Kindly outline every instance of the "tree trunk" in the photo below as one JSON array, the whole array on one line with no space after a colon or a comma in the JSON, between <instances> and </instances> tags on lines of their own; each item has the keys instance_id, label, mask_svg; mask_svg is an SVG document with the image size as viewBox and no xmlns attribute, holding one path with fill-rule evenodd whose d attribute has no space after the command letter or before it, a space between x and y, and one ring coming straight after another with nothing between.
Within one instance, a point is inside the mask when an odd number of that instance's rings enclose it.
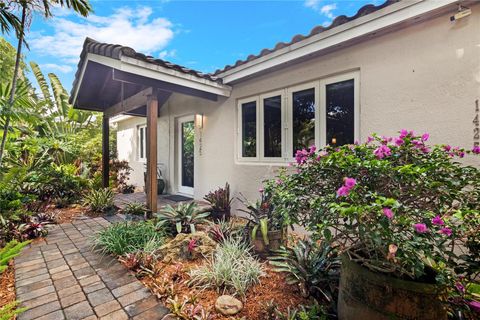
<instances>
[{"instance_id":1,"label":"tree trunk","mask_svg":"<svg viewBox=\"0 0 480 320\"><path fill-rule=\"evenodd\" d=\"M3 128L3 134L1 143L0 148L0 169L1 167L5 148L6 140L9 128L10 122L10 111L12 110L14 101L17 84L18 79L18 75L20 66L21 52L24 39L24 31L26 16L27 5L23 3L22 8L22 12L20 30L18 37L18 41L16 57L14 72L12 82L12 86L8 103L6 119Z\"/></svg>"}]
</instances>

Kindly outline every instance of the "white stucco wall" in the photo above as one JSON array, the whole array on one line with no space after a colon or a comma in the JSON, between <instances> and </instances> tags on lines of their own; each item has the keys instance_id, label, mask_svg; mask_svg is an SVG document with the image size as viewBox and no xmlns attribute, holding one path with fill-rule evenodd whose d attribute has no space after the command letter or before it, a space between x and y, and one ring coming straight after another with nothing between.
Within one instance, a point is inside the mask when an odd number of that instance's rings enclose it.
<instances>
[{"instance_id":1,"label":"white stucco wall","mask_svg":"<svg viewBox=\"0 0 480 320\"><path fill-rule=\"evenodd\" d=\"M406 128L421 132L430 132L432 143L445 143L471 148L473 144L473 119L475 115L475 100L480 98L480 5L473 5L472 15L455 23L450 22L447 15L352 46L327 55L233 85L232 97L215 102L174 94L162 108L159 124L159 161L167 163L169 182L175 181L175 147L174 134L176 117L191 114L204 114L204 128L202 132L202 155L199 154L198 138L200 133L197 128L197 140L195 164L195 198L201 198L210 190L229 181L234 193L242 192L249 198L255 199L262 180L272 175L277 167L263 164L241 164L236 161L236 107L238 99L319 79L347 71L358 70L360 74L360 137L363 141L372 132L385 135L394 135L399 129ZM119 155L130 161L134 170L144 165L134 161L130 149L136 150L136 139L131 138L132 130L141 120L134 119L119 123ZM466 162L479 166L478 158L469 158ZM139 176L136 171L131 178L137 183ZM168 130L170 137L166 138Z\"/></svg>"}]
</instances>

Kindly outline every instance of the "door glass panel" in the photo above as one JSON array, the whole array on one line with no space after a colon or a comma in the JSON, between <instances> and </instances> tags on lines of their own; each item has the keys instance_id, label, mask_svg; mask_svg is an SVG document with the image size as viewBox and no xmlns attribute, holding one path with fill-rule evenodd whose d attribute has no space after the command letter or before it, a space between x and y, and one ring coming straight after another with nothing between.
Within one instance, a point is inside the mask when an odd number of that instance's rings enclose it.
<instances>
[{"instance_id":1,"label":"door glass panel","mask_svg":"<svg viewBox=\"0 0 480 320\"><path fill-rule=\"evenodd\" d=\"M326 85L326 115L327 137L326 143L332 146L340 146L346 144L354 144L354 79L349 80Z\"/></svg>"},{"instance_id":2,"label":"door glass panel","mask_svg":"<svg viewBox=\"0 0 480 320\"><path fill-rule=\"evenodd\" d=\"M182 182L182 186L191 187L193 188L194 184L194 138L195 140L194 131L194 121L190 121L181 123L182 129L182 176L181 178Z\"/></svg>"},{"instance_id":3,"label":"door glass panel","mask_svg":"<svg viewBox=\"0 0 480 320\"><path fill-rule=\"evenodd\" d=\"M281 96L276 96L274 97L263 99L264 103L264 157L282 157L282 125L281 102Z\"/></svg>"},{"instance_id":4,"label":"door glass panel","mask_svg":"<svg viewBox=\"0 0 480 320\"><path fill-rule=\"evenodd\" d=\"M256 157L256 130L257 126L256 111L256 102L255 101L251 102L242 104L242 157Z\"/></svg>"},{"instance_id":5,"label":"door glass panel","mask_svg":"<svg viewBox=\"0 0 480 320\"><path fill-rule=\"evenodd\" d=\"M293 155L294 157L297 150L306 149L315 144L315 88L304 90L292 93L293 111L292 109L293 117Z\"/></svg>"}]
</instances>

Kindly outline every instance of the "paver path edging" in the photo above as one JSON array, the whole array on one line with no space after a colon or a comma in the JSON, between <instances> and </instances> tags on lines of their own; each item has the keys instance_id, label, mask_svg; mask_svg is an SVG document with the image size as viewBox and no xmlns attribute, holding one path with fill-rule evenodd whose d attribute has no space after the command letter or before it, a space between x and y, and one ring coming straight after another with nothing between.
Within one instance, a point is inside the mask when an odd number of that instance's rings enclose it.
<instances>
[{"instance_id":1,"label":"paver path edging","mask_svg":"<svg viewBox=\"0 0 480 320\"><path fill-rule=\"evenodd\" d=\"M49 234L44 240L36 242L25 248L15 260L15 283L17 298L28 310L18 316L17 320L28 320L32 319L47 320L113 319L118 320L126 319L145 320L163 319L168 314L168 309L161 304L139 280L112 256L105 256L92 251L91 239L96 233L110 224L105 218L78 217L74 222L55 226L49 229Z\"/></svg>"}]
</instances>

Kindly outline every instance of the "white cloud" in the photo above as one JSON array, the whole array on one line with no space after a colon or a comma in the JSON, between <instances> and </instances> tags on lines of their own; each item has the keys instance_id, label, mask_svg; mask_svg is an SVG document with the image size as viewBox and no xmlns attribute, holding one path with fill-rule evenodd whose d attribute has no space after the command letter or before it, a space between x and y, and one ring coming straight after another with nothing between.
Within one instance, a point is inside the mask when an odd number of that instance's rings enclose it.
<instances>
[{"instance_id":1,"label":"white cloud","mask_svg":"<svg viewBox=\"0 0 480 320\"><path fill-rule=\"evenodd\" d=\"M166 47L174 35L173 26L169 19L152 17L153 10L149 7L139 7L135 8L123 7L116 9L110 16L91 15L87 18L75 16L58 16L52 19L53 34L47 35L43 33L35 34L29 42L32 49L41 54L54 56L66 63L77 63L85 37L90 37L98 41L129 46L142 53L153 55Z\"/></svg>"},{"instance_id":2,"label":"white cloud","mask_svg":"<svg viewBox=\"0 0 480 320\"><path fill-rule=\"evenodd\" d=\"M325 4L323 5L321 4L325 1L319 0L305 0L304 5L309 8L310 8L331 20L335 18L335 14L332 12L337 9L337 7L336 3ZM325 22L328 23L330 22Z\"/></svg>"},{"instance_id":3,"label":"white cloud","mask_svg":"<svg viewBox=\"0 0 480 320\"><path fill-rule=\"evenodd\" d=\"M159 53L158 57L161 59L165 59L172 58L176 57L177 52L176 49L171 49L173 50L164 50Z\"/></svg>"},{"instance_id":4,"label":"white cloud","mask_svg":"<svg viewBox=\"0 0 480 320\"><path fill-rule=\"evenodd\" d=\"M58 71L62 73L68 73L73 71L73 67L69 65L67 65L61 64L63 65L48 63L46 64L42 64L42 68L49 69L53 71Z\"/></svg>"}]
</instances>

